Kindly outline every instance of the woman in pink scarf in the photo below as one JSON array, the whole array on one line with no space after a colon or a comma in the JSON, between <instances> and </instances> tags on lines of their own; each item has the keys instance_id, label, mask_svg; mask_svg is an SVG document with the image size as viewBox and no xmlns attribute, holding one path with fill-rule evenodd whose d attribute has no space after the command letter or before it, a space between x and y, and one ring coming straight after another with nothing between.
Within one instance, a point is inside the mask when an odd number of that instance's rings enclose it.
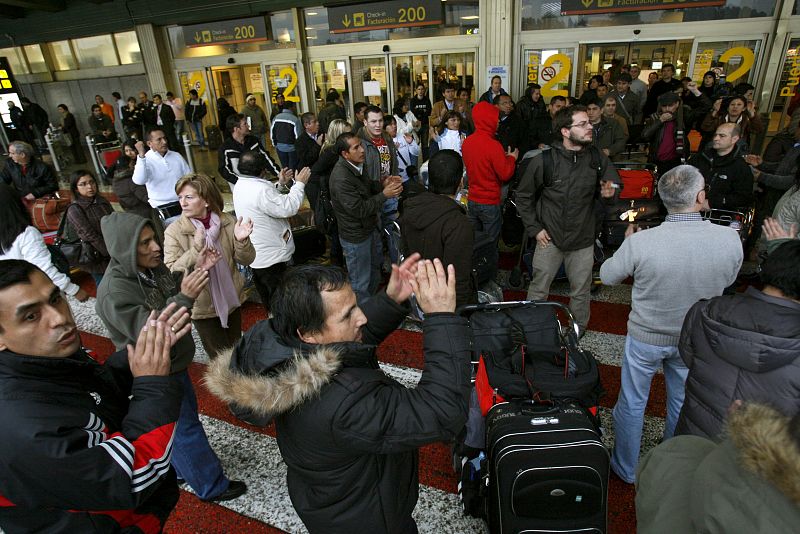
<instances>
[{"instance_id":1,"label":"woman in pink scarf","mask_svg":"<svg viewBox=\"0 0 800 534\"><path fill-rule=\"evenodd\" d=\"M194 267L197 256L204 247L214 251L218 261L209 269L210 283L195 301L192 311L192 321L210 358L214 358L223 350L236 344L241 336L241 318L240 307L245 298L243 291L244 280L235 264L249 265L255 258L255 250L249 238L253 228L252 220L238 220L222 211L224 203L220 191L208 176L194 173L185 176L176 183L176 190L182 210L182 216L165 230L164 262L173 272L178 271L188 274Z\"/></svg>"}]
</instances>

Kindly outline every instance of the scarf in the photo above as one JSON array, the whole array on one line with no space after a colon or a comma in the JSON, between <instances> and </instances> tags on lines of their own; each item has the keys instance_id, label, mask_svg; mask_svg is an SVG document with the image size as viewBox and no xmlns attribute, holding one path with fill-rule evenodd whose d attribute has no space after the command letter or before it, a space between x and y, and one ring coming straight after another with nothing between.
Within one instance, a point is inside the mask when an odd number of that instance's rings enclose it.
<instances>
[{"instance_id":1,"label":"scarf","mask_svg":"<svg viewBox=\"0 0 800 534\"><path fill-rule=\"evenodd\" d=\"M234 309L240 305L239 297L234 284L231 271L228 262L229 258L223 257L209 270L209 283L212 301L214 308L223 328L228 328L228 317L230 310ZM205 231L205 244L207 248L223 252L219 242L219 236L221 228L220 216L212 211L209 226ZM203 221L189 217L189 220L195 228L204 228Z\"/></svg>"}]
</instances>

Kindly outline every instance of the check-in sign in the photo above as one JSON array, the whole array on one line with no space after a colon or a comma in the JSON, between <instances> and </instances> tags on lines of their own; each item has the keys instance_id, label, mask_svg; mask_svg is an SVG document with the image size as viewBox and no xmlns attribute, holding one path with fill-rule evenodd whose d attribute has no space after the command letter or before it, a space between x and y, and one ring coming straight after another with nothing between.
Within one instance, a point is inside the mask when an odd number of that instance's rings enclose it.
<instances>
[{"instance_id":1,"label":"check-in sign","mask_svg":"<svg viewBox=\"0 0 800 534\"><path fill-rule=\"evenodd\" d=\"M207 23L183 26L184 42L187 47L196 47L239 43L244 42L254 42L267 40L267 32L264 17L254 17L253 18L211 22Z\"/></svg>"},{"instance_id":2,"label":"check-in sign","mask_svg":"<svg viewBox=\"0 0 800 534\"><path fill-rule=\"evenodd\" d=\"M662 10L718 6L725 5L725 0L561 0L561 15L590 14L650 10Z\"/></svg>"},{"instance_id":3,"label":"check-in sign","mask_svg":"<svg viewBox=\"0 0 800 534\"><path fill-rule=\"evenodd\" d=\"M437 25L443 22L443 8L440 0L393 0L391 1L352 5L327 7L327 13L330 33L344 33L376 30L381 29Z\"/></svg>"}]
</instances>

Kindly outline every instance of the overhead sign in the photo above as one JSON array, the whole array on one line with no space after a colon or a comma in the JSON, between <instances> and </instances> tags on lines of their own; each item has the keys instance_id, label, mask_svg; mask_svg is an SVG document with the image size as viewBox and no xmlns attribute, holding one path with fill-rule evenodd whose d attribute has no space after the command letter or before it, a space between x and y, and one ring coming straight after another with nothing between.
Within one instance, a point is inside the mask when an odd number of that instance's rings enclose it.
<instances>
[{"instance_id":1,"label":"overhead sign","mask_svg":"<svg viewBox=\"0 0 800 534\"><path fill-rule=\"evenodd\" d=\"M443 23L443 8L440 0L392 0L390 1L341 6L332 6L327 8L327 13L330 33L344 33L376 30L381 29L437 25Z\"/></svg>"},{"instance_id":2,"label":"overhead sign","mask_svg":"<svg viewBox=\"0 0 800 534\"><path fill-rule=\"evenodd\" d=\"M183 26L184 42L187 47L195 47L263 41L267 40L267 32L264 17L254 17L245 19L238 19Z\"/></svg>"},{"instance_id":3,"label":"overhead sign","mask_svg":"<svg viewBox=\"0 0 800 534\"><path fill-rule=\"evenodd\" d=\"M17 93L19 89L18 88L8 61L6 57L0 57L0 94L4 94Z\"/></svg>"},{"instance_id":4,"label":"overhead sign","mask_svg":"<svg viewBox=\"0 0 800 534\"><path fill-rule=\"evenodd\" d=\"M721 6L725 4L725 0L561 0L561 15L591 14L649 10L661 10Z\"/></svg>"}]
</instances>

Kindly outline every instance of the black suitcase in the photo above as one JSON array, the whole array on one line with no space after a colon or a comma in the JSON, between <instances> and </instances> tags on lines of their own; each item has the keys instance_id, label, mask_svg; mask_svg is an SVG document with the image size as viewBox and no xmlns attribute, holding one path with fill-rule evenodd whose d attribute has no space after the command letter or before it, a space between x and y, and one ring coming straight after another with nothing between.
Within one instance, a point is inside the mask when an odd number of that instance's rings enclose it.
<instances>
[{"instance_id":1,"label":"black suitcase","mask_svg":"<svg viewBox=\"0 0 800 534\"><path fill-rule=\"evenodd\" d=\"M472 268L475 287L479 287L492 280L492 276L497 267L490 259L496 256L497 242L484 232L476 231L474 235L472 262Z\"/></svg>"},{"instance_id":2,"label":"black suitcase","mask_svg":"<svg viewBox=\"0 0 800 534\"><path fill-rule=\"evenodd\" d=\"M206 135L206 142L209 150L214 151L219 149L223 142L223 138L219 127L215 125L208 125L205 127Z\"/></svg>"},{"instance_id":3,"label":"black suitcase","mask_svg":"<svg viewBox=\"0 0 800 534\"><path fill-rule=\"evenodd\" d=\"M324 255L326 251L326 236L315 227L312 226L300 227L292 230L295 246L295 251L292 258L294 265L302 264L313 258L319 257Z\"/></svg>"},{"instance_id":4,"label":"black suitcase","mask_svg":"<svg viewBox=\"0 0 800 534\"><path fill-rule=\"evenodd\" d=\"M495 405L489 412L486 419L487 451L487 488L486 514L492 534L577 533L604 534L607 529L607 501L610 457L585 410L577 404L570 403L547 405L535 404L528 401L513 401Z\"/></svg>"}]
</instances>

